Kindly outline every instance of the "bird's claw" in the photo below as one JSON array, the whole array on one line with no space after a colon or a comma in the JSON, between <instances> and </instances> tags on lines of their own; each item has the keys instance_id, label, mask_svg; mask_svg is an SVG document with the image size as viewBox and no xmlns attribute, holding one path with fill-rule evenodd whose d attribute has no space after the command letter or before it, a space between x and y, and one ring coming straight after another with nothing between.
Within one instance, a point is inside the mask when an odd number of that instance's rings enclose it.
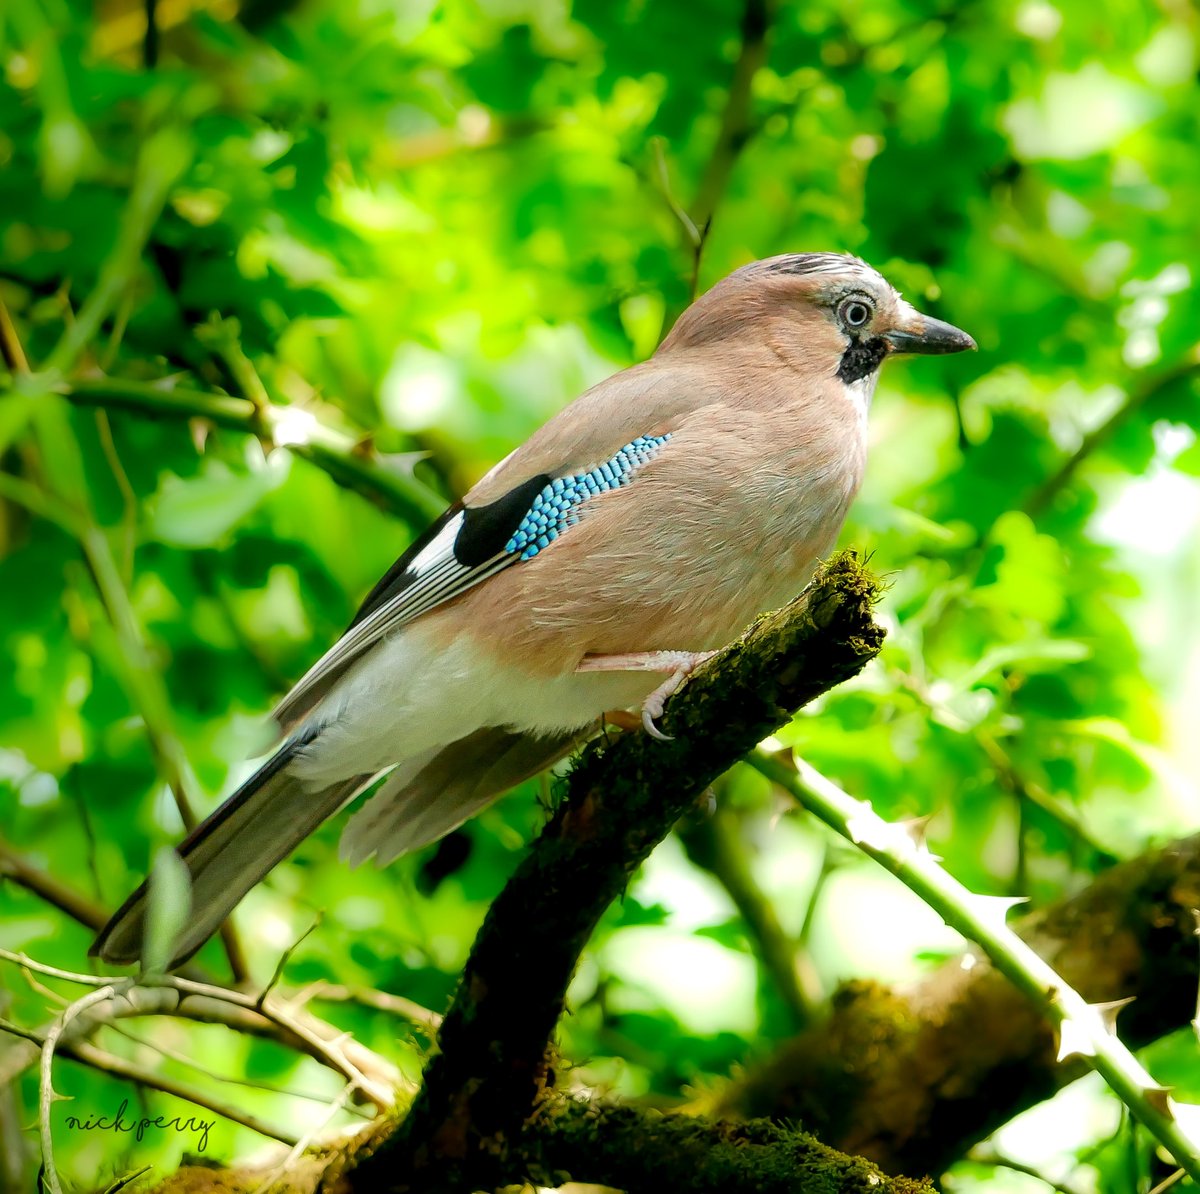
<instances>
[{"instance_id":1,"label":"bird's claw","mask_svg":"<svg viewBox=\"0 0 1200 1194\"><path fill-rule=\"evenodd\" d=\"M663 683L645 698L642 707L642 724L647 735L659 741L665 742L674 740L673 736L665 733L658 728L657 721L663 714L666 702L700 664L712 657L717 652L679 653L675 656L678 665Z\"/></svg>"},{"instance_id":2,"label":"bird's claw","mask_svg":"<svg viewBox=\"0 0 1200 1194\"><path fill-rule=\"evenodd\" d=\"M665 733L659 729L655 720L662 715L664 704L662 699L656 700L648 699L643 706L641 720L645 733L656 740L666 742L674 740L674 736Z\"/></svg>"},{"instance_id":3,"label":"bird's claw","mask_svg":"<svg viewBox=\"0 0 1200 1194\"><path fill-rule=\"evenodd\" d=\"M663 714L666 702L698 666L712 657L716 652L658 651L623 655L585 655L576 668L577 672L610 671L651 671L668 674L666 679L643 700L641 714L641 724L646 734L659 741L672 741L673 737L660 730L656 723ZM610 719L621 725L620 717L610 715Z\"/></svg>"}]
</instances>

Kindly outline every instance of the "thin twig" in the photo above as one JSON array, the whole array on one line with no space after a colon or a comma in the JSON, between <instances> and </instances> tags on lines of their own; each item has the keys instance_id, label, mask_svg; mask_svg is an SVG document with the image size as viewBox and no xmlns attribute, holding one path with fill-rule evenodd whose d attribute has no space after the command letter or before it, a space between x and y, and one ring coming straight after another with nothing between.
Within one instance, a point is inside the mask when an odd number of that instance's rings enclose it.
<instances>
[{"instance_id":1,"label":"thin twig","mask_svg":"<svg viewBox=\"0 0 1200 1194\"><path fill-rule=\"evenodd\" d=\"M1078 1194L1072 1187L1052 1180L1037 1168L1004 1156L994 1150L978 1148L973 1150L967 1155L967 1159L973 1163L1006 1169L1035 1178L1059 1194Z\"/></svg>"},{"instance_id":2,"label":"thin twig","mask_svg":"<svg viewBox=\"0 0 1200 1194\"><path fill-rule=\"evenodd\" d=\"M414 477L379 466L363 455L359 447L362 437L328 427L309 411L295 406L271 406L262 416L248 399L159 383L117 378L62 381L55 390L73 404L128 410L153 418L183 419L200 418L231 430L255 434L265 416L273 441L325 471L339 484L351 489L409 522L421 526L442 513L446 502Z\"/></svg>"},{"instance_id":3,"label":"thin twig","mask_svg":"<svg viewBox=\"0 0 1200 1194\"><path fill-rule=\"evenodd\" d=\"M1024 513L1035 519L1046 511L1060 492L1068 485L1081 465L1096 451L1109 441L1128 420L1150 402L1175 384L1200 373L1200 342L1185 353L1171 366L1142 380L1131 388L1126 398L1108 418L1084 436L1080 444L1033 493L1024 504Z\"/></svg>"},{"instance_id":4,"label":"thin twig","mask_svg":"<svg viewBox=\"0 0 1200 1194\"><path fill-rule=\"evenodd\" d=\"M703 243L703 234L686 210L678 201L674 194L665 152L665 138L656 137L651 140L651 145L659 187L666 203L680 225L687 240L697 255Z\"/></svg>"},{"instance_id":5,"label":"thin twig","mask_svg":"<svg viewBox=\"0 0 1200 1194\"><path fill-rule=\"evenodd\" d=\"M124 1175L105 1188L103 1194L118 1194L147 1173L151 1172L153 1166L148 1165Z\"/></svg>"},{"instance_id":6,"label":"thin twig","mask_svg":"<svg viewBox=\"0 0 1200 1194\"><path fill-rule=\"evenodd\" d=\"M717 139L702 176L690 211L696 227L704 228L712 218L739 157L752 135L751 106L753 83L758 71L766 64L774 5L772 0L746 0L740 23L741 45L731 80Z\"/></svg>"},{"instance_id":7,"label":"thin twig","mask_svg":"<svg viewBox=\"0 0 1200 1194\"><path fill-rule=\"evenodd\" d=\"M329 1106L331 1099L326 1095L285 1087L220 1073L200 1064L187 1054L133 1032L117 1021L106 1025L109 1031L121 1036L139 1046L153 1051L214 1081ZM348 1107L347 1112L364 1118L371 1118L369 1114L355 1107Z\"/></svg>"},{"instance_id":8,"label":"thin twig","mask_svg":"<svg viewBox=\"0 0 1200 1194\"><path fill-rule=\"evenodd\" d=\"M133 583L133 560L138 513L138 501L118 453L107 412L98 408L94 415L99 435L100 446L115 480L122 499L122 551L121 576L127 588Z\"/></svg>"},{"instance_id":9,"label":"thin twig","mask_svg":"<svg viewBox=\"0 0 1200 1194\"><path fill-rule=\"evenodd\" d=\"M976 740L988 758L999 779L1020 801L1034 806L1051 818L1055 823L1093 852L1099 862L1109 864L1118 861L1119 856L1092 836L1076 815L1042 787L1026 778L1011 757L988 732L981 730L975 733Z\"/></svg>"},{"instance_id":10,"label":"thin twig","mask_svg":"<svg viewBox=\"0 0 1200 1194\"><path fill-rule=\"evenodd\" d=\"M102 355L98 361L101 372L108 372L117 358L118 351L136 304L134 294L128 290L118 304L112 318L112 330Z\"/></svg>"},{"instance_id":11,"label":"thin twig","mask_svg":"<svg viewBox=\"0 0 1200 1194\"><path fill-rule=\"evenodd\" d=\"M67 997L49 987L38 979L33 971L23 966L20 971L22 977L30 989L45 999L48 1007L58 1006L63 1007L72 1002Z\"/></svg>"},{"instance_id":12,"label":"thin twig","mask_svg":"<svg viewBox=\"0 0 1200 1194\"><path fill-rule=\"evenodd\" d=\"M178 1081L146 1069L81 1040L70 1047L63 1054L93 1068L185 1101L214 1112L223 1118L246 1127L264 1136L292 1146L299 1139L296 1133L286 1128L272 1124L234 1105L209 1095L191 1084Z\"/></svg>"},{"instance_id":13,"label":"thin twig","mask_svg":"<svg viewBox=\"0 0 1200 1194\"><path fill-rule=\"evenodd\" d=\"M145 26L143 41L143 66L148 70L153 70L157 67L159 52L159 34L157 10L157 0L144 0Z\"/></svg>"},{"instance_id":14,"label":"thin twig","mask_svg":"<svg viewBox=\"0 0 1200 1194\"><path fill-rule=\"evenodd\" d=\"M4 498L22 505L31 513L60 528L70 535L78 534L81 529L79 520L72 509L53 495L45 492L39 487L7 473L0 471L0 498Z\"/></svg>"},{"instance_id":15,"label":"thin twig","mask_svg":"<svg viewBox=\"0 0 1200 1194\"><path fill-rule=\"evenodd\" d=\"M337 984L330 984L321 980L304 990L297 998L297 1002L312 1000L320 1001L351 1002L372 1009L398 1016L429 1029L436 1030L443 1020L442 1015L423 1006L408 998L370 988L353 988Z\"/></svg>"},{"instance_id":16,"label":"thin twig","mask_svg":"<svg viewBox=\"0 0 1200 1194\"><path fill-rule=\"evenodd\" d=\"M86 795L82 792L77 784L72 784L67 793L72 798L79 816L82 831L87 844L86 853L88 871L92 882L93 892L98 899L103 899L104 887L100 877L98 864L97 839L89 803Z\"/></svg>"},{"instance_id":17,"label":"thin twig","mask_svg":"<svg viewBox=\"0 0 1200 1194\"><path fill-rule=\"evenodd\" d=\"M740 48L734 67L717 136L699 182L689 213L675 198L671 189L662 140L657 138L652 145L659 186L672 212L683 229L691 254L690 302L698 292L701 258L717 206L727 187L739 157L754 132L750 114L754 78L767 61L768 45L776 0L745 0L740 23ZM661 332L665 338L681 313L680 309L667 311Z\"/></svg>"},{"instance_id":18,"label":"thin twig","mask_svg":"<svg viewBox=\"0 0 1200 1194\"><path fill-rule=\"evenodd\" d=\"M665 142L663 138L657 137L652 140L652 145L659 188L669 209L679 223L690 251L691 262L688 292L688 302L694 301L698 293L701 262L704 248L711 225L711 215L699 228L676 197L671 184L669 170L665 154ZM663 323L662 334L666 336L677 319L680 311L671 311Z\"/></svg>"},{"instance_id":19,"label":"thin twig","mask_svg":"<svg viewBox=\"0 0 1200 1194\"><path fill-rule=\"evenodd\" d=\"M0 298L0 358L14 374L28 374L30 370L28 360L7 307L2 298Z\"/></svg>"},{"instance_id":20,"label":"thin twig","mask_svg":"<svg viewBox=\"0 0 1200 1194\"><path fill-rule=\"evenodd\" d=\"M250 978L249 966L240 935L232 918L227 918L222 924L219 931L219 937L229 965L232 980L235 985L243 985L249 982Z\"/></svg>"},{"instance_id":21,"label":"thin twig","mask_svg":"<svg viewBox=\"0 0 1200 1194\"><path fill-rule=\"evenodd\" d=\"M900 670L897 674L902 687L946 723L973 737L988 759L1000 782L1022 802L1035 806L1064 830L1072 839L1081 843L1102 862L1116 862L1119 856L1094 837L1074 812L1039 785L1027 779L992 734L984 729L972 730L960 721L954 713L935 697L923 679Z\"/></svg>"},{"instance_id":22,"label":"thin twig","mask_svg":"<svg viewBox=\"0 0 1200 1194\"><path fill-rule=\"evenodd\" d=\"M260 993L257 999L256 1010L261 1013L263 1004L281 979L284 969L295 951L320 924L323 918L323 913L319 912L309 927L289 946L283 951L278 960L271 977Z\"/></svg>"},{"instance_id":23,"label":"thin twig","mask_svg":"<svg viewBox=\"0 0 1200 1194\"><path fill-rule=\"evenodd\" d=\"M251 1194L267 1194L270 1190L292 1167L345 1106L355 1091L355 1087L352 1083L346 1085L337 1097L330 1105L329 1111L325 1118L296 1140L287 1156L255 1187Z\"/></svg>"},{"instance_id":24,"label":"thin twig","mask_svg":"<svg viewBox=\"0 0 1200 1194\"><path fill-rule=\"evenodd\" d=\"M50 874L32 865L4 841L0 839L0 876L11 881L55 907L77 922L95 931L103 927L109 917L103 909Z\"/></svg>"},{"instance_id":25,"label":"thin twig","mask_svg":"<svg viewBox=\"0 0 1200 1194\"><path fill-rule=\"evenodd\" d=\"M131 980L124 980L95 989L68 1006L52 1024L42 1043L39 1082L39 1133L46 1184L51 1194L63 1194L54 1161L51 1116L52 1103L59 1098L52 1086L53 1059L58 1042L74 1020L85 1013L90 1007L116 997L124 985L129 985Z\"/></svg>"},{"instance_id":26,"label":"thin twig","mask_svg":"<svg viewBox=\"0 0 1200 1194\"><path fill-rule=\"evenodd\" d=\"M29 1145L24 1127L24 1115L18 1099L19 1087L16 1083L0 1083L0 1190L6 1194L13 1194L25 1188L24 1178L30 1154ZM7 1013L12 1003L12 996L0 987L0 1013ZM0 1028L6 1022L0 1017Z\"/></svg>"},{"instance_id":27,"label":"thin twig","mask_svg":"<svg viewBox=\"0 0 1200 1194\"><path fill-rule=\"evenodd\" d=\"M823 892L829 878L835 871L837 863L828 841L823 841L821 859L806 906L800 929L797 935L798 946L804 951L809 943Z\"/></svg>"},{"instance_id":28,"label":"thin twig","mask_svg":"<svg viewBox=\"0 0 1200 1194\"><path fill-rule=\"evenodd\" d=\"M196 329L197 338L219 358L242 396L250 403L255 412L256 432L261 438L270 439L271 433L270 413L272 409L271 399L257 369L246 353L241 342L241 329L239 321L233 317L223 318L215 314L207 322Z\"/></svg>"},{"instance_id":29,"label":"thin twig","mask_svg":"<svg viewBox=\"0 0 1200 1194\"><path fill-rule=\"evenodd\" d=\"M15 952L0 948L0 959L37 973L65 981L100 988L115 981L108 977L83 974L54 967L36 961L23 953Z\"/></svg>"},{"instance_id":30,"label":"thin twig","mask_svg":"<svg viewBox=\"0 0 1200 1194\"><path fill-rule=\"evenodd\" d=\"M1147 1194L1163 1194L1179 1182L1182 1178L1186 1176L1186 1171L1182 1169L1176 1169L1173 1173L1160 1182L1151 1189Z\"/></svg>"}]
</instances>

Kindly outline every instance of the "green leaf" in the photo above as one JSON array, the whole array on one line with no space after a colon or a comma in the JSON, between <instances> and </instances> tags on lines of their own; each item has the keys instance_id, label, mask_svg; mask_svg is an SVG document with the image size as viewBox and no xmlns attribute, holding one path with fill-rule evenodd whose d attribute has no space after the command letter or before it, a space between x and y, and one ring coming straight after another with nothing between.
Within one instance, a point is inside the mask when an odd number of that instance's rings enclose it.
<instances>
[{"instance_id":1,"label":"green leaf","mask_svg":"<svg viewBox=\"0 0 1200 1194\"><path fill-rule=\"evenodd\" d=\"M1040 639L1035 638L1003 645L987 650L974 666L958 682L963 688L969 688L979 683L994 672L1019 665L1025 670L1045 670L1044 664L1052 667L1056 665L1076 662L1090 657L1091 649L1081 642L1064 639Z\"/></svg>"},{"instance_id":2,"label":"green leaf","mask_svg":"<svg viewBox=\"0 0 1200 1194\"><path fill-rule=\"evenodd\" d=\"M175 950L175 945L189 919L191 912L190 876L187 867L173 848L165 846L156 851L149 878L142 957L142 971L147 974L164 974Z\"/></svg>"},{"instance_id":3,"label":"green leaf","mask_svg":"<svg viewBox=\"0 0 1200 1194\"><path fill-rule=\"evenodd\" d=\"M1187 475L1194 476L1200 476L1200 441L1197 441L1177 455L1173 462L1174 469Z\"/></svg>"},{"instance_id":4,"label":"green leaf","mask_svg":"<svg viewBox=\"0 0 1200 1194\"><path fill-rule=\"evenodd\" d=\"M158 541L180 547L193 548L212 546L222 541L260 505L264 498L282 482L287 473L290 457L282 451L275 451L265 466L249 472L235 473L219 462L209 462L200 476L186 480L172 475L166 475L158 492L150 501L149 534Z\"/></svg>"},{"instance_id":5,"label":"green leaf","mask_svg":"<svg viewBox=\"0 0 1200 1194\"><path fill-rule=\"evenodd\" d=\"M24 432L32 417L35 399L28 395L17 392L12 392L0 401L0 453L5 452L12 443Z\"/></svg>"}]
</instances>

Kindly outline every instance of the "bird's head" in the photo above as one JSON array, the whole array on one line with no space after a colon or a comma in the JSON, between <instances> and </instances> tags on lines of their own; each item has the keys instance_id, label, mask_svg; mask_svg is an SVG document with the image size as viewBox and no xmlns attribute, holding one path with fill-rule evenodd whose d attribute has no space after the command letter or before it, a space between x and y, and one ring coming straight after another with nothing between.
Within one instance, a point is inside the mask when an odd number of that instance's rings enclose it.
<instances>
[{"instance_id":1,"label":"bird's head","mask_svg":"<svg viewBox=\"0 0 1200 1194\"><path fill-rule=\"evenodd\" d=\"M976 348L974 340L960 329L916 311L875 269L853 256L828 253L782 255L757 261L732 273L700 298L682 316L663 345L664 350L720 341L737 335L763 339L788 362L823 377L837 376L845 385L872 388L880 365L890 355L901 353L946 354Z\"/></svg>"}]
</instances>

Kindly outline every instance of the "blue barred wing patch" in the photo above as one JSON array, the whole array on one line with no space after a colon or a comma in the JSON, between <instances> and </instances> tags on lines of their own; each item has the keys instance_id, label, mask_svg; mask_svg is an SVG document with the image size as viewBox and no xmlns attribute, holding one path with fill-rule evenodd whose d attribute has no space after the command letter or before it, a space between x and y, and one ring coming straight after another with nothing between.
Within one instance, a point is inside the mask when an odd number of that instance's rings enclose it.
<instances>
[{"instance_id":1,"label":"blue barred wing patch","mask_svg":"<svg viewBox=\"0 0 1200 1194\"><path fill-rule=\"evenodd\" d=\"M611 458L587 472L554 479L537 494L528 512L505 545L504 551L525 560L535 556L557 538L564 530L578 522L583 504L596 495L627 484L641 467L656 455L670 438L668 433L660 436L639 436L621 449Z\"/></svg>"}]
</instances>

